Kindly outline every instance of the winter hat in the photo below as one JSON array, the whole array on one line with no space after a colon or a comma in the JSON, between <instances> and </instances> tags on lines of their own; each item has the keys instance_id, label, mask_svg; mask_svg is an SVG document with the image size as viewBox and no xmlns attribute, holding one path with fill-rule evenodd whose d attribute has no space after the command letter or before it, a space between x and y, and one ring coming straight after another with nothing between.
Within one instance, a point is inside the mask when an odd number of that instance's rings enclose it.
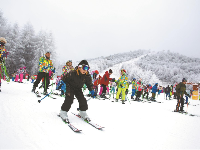
<instances>
[{"instance_id":1,"label":"winter hat","mask_svg":"<svg viewBox=\"0 0 200 150\"><path fill-rule=\"evenodd\" d=\"M109 73L113 73L111 69L109 69Z\"/></svg>"},{"instance_id":2,"label":"winter hat","mask_svg":"<svg viewBox=\"0 0 200 150\"><path fill-rule=\"evenodd\" d=\"M136 78L133 78L133 80L136 80Z\"/></svg>"},{"instance_id":3,"label":"winter hat","mask_svg":"<svg viewBox=\"0 0 200 150\"><path fill-rule=\"evenodd\" d=\"M188 81L184 78L183 77L182 82L186 82Z\"/></svg>"},{"instance_id":4,"label":"winter hat","mask_svg":"<svg viewBox=\"0 0 200 150\"><path fill-rule=\"evenodd\" d=\"M126 70L124 69L120 70L126 73Z\"/></svg>"},{"instance_id":5,"label":"winter hat","mask_svg":"<svg viewBox=\"0 0 200 150\"><path fill-rule=\"evenodd\" d=\"M88 62L86 61L88 60L82 60L78 65L78 66L81 65L88 65L89 66Z\"/></svg>"},{"instance_id":6,"label":"winter hat","mask_svg":"<svg viewBox=\"0 0 200 150\"><path fill-rule=\"evenodd\" d=\"M3 41L6 45L7 42L5 38L4 37L0 37L0 41Z\"/></svg>"}]
</instances>

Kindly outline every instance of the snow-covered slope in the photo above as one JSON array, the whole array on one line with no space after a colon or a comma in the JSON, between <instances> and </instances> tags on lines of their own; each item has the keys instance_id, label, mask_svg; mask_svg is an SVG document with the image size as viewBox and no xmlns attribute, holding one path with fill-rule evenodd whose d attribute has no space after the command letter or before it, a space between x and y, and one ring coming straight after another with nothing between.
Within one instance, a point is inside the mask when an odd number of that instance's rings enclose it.
<instances>
[{"instance_id":1,"label":"snow-covered slope","mask_svg":"<svg viewBox=\"0 0 200 150\"><path fill-rule=\"evenodd\" d=\"M121 149L192 149L200 149L200 145L199 141L200 135L200 130L199 126L200 122L200 117L194 117L172 112L175 108L176 100L166 101L163 94L158 96L157 100L164 103L156 103L126 102L125 106L118 102L111 102L111 100L105 100L91 99L88 103L89 107L88 114L93 121L105 127L102 131L100 131L94 128L73 115L70 113L76 111L78 104L76 98L69 113L69 118L74 125L82 130L82 133L75 133L65 124L61 120L57 115L65 98L57 97L57 99L46 98L40 103L38 103L38 99L31 91L33 85L29 82L26 84L12 82L8 84L3 81L2 86L2 91L0 94L0 149L71 149L76 150L85 149L89 150L110 149L120 150ZM195 114L200 115L200 105L199 101L194 101L190 100L191 104L188 108L188 112Z\"/></svg>"},{"instance_id":2,"label":"snow-covered slope","mask_svg":"<svg viewBox=\"0 0 200 150\"><path fill-rule=\"evenodd\" d=\"M145 84L152 84L159 83L159 85L165 86L165 83L164 83L158 79L156 75L151 71L148 71L144 70L137 65L136 62L138 62L141 58L146 56L146 54L139 57L132 59L128 61L117 64L109 68L108 68L99 74L102 76L104 75L105 71L109 71L107 70L112 69L113 73L111 76L111 78L115 78L117 79L119 78L121 74L120 73L121 69L125 69L127 72L128 77L129 75L129 79L131 82L133 78L136 78L136 80L140 80L138 79L141 78ZM150 52L149 55L151 55Z\"/></svg>"}]
</instances>

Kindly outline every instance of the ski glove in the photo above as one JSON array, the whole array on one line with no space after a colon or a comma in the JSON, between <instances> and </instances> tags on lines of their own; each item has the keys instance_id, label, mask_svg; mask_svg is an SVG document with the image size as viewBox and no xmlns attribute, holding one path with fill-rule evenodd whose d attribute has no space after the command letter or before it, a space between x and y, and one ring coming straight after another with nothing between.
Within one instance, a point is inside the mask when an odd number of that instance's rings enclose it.
<instances>
[{"instance_id":1,"label":"ski glove","mask_svg":"<svg viewBox=\"0 0 200 150\"><path fill-rule=\"evenodd\" d=\"M115 82L115 78L112 78L112 82Z\"/></svg>"},{"instance_id":2,"label":"ski glove","mask_svg":"<svg viewBox=\"0 0 200 150\"><path fill-rule=\"evenodd\" d=\"M97 94L93 89L92 91L90 91L93 98L95 98Z\"/></svg>"}]
</instances>

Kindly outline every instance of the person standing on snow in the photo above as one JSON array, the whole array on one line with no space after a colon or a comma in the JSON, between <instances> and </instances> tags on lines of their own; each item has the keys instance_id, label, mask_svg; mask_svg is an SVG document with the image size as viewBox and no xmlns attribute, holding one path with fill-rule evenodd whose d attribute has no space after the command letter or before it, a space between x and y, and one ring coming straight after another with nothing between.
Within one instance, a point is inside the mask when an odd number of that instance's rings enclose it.
<instances>
[{"instance_id":1,"label":"person standing on snow","mask_svg":"<svg viewBox=\"0 0 200 150\"><path fill-rule=\"evenodd\" d=\"M101 85L103 89L103 90L100 96L102 98L108 98L104 95L106 95L107 85L108 87L109 81L110 81L113 79L108 77L112 74L112 70L110 69L109 68L109 73L107 70L101 80Z\"/></svg>"},{"instance_id":2,"label":"person standing on snow","mask_svg":"<svg viewBox=\"0 0 200 150\"><path fill-rule=\"evenodd\" d=\"M137 83L137 91L136 89L137 92L136 97L136 101L137 101L141 100L139 99L142 93L143 86L142 83L143 85L142 80L141 77Z\"/></svg>"},{"instance_id":3,"label":"person standing on snow","mask_svg":"<svg viewBox=\"0 0 200 150\"><path fill-rule=\"evenodd\" d=\"M47 90L49 83L49 70L53 70L53 64L51 59L50 61L50 52L46 52L45 57L41 57L39 60L39 73L38 73L36 81L34 82L32 92L36 93L35 92L36 88L42 79L43 77L44 79L44 83L45 81L44 88L44 94L47 94Z\"/></svg>"},{"instance_id":4,"label":"person standing on snow","mask_svg":"<svg viewBox=\"0 0 200 150\"><path fill-rule=\"evenodd\" d=\"M63 76L62 80L65 82L66 86L65 100L61 107L61 109L59 114L60 116L64 121L69 122L67 113L70 109L74 99L74 95L75 95L79 103L79 115L84 119L88 121L90 121L90 119L86 112L86 111L88 108L87 101L83 94L82 89L83 85L86 84L89 91L91 92L93 98L94 96L95 98L96 94L93 89L92 79L91 76L88 71L89 69L89 65L87 61L86 60L82 60L75 69L76 70L71 71L65 75Z\"/></svg>"},{"instance_id":5,"label":"person standing on snow","mask_svg":"<svg viewBox=\"0 0 200 150\"><path fill-rule=\"evenodd\" d=\"M184 105L184 100L183 96L184 94L188 96L190 95L188 93L187 95L186 89L186 85L185 85L187 81L184 77L182 80L183 81L179 83L176 87L177 102L176 109L175 111L178 112L179 111L183 111Z\"/></svg>"},{"instance_id":6,"label":"person standing on snow","mask_svg":"<svg viewBox=\"0 0 200 150\"><path fill-rule=\"evenodd\" d=\"M158 87L158 83L156 83L152 88L152 96L151 100L154 101L155 101L156 91L157 93Z\"/></svg>"},{"instance_id":7,"label":"person standing on snow","mask_svg":"<svg viewBox=\"0 0 200 150\"><path fill-rule=\"evenodd\" d=\"M165 90L166 95L166 99L167 101L167 96L169 96L169 101L171 97L170 95L171 89L168 84L168 88L167 86Z\"/></svg>"},{"instance_id":8,"label":"person standing on snow","mask_svg":"<svg viewBox=\"0 0 200 150\"><path fill-rule=\"evenodd\" d=\"M122 94L122 104L126 104L124 103L125 99L125 93L128 86L128 77L126 75L126 71L127 70L123 69L121 71L121 77L116 81L118 88L118 89L116 97L116 102L118 102L119 96L121 92Z\"/></svg>"},{"instance_id":9,"label":"person standing on snow","mask_svg":"<svg viewBox=\"0 0 200 150\"><path fill-rule=\"evenodd\" d=\"M135 99L133 98L136 92L136 86L137 88L136 80L137 79L133 78L132 85L132 92L131 99Z\"/></svg>"},{"instance_id":10,"label":"person standing on snow","mask_svg":"<svg viewBox=\"0 0 200 150\"><path fill-rule=\"evenodd\" d=\"M70 72L70 71L74 70L73 66L72 65L72 60L68 60L66 63L66 64L62 69L62 74L63 76Z\"/></svg>"},{"instance_id":11,"label":"person standing on snow","mask_svg":"<svg viewBox=\"0 0 200 150\"><path fill-rule=\"evenodd\" d=\"M0 93L1 91L1 79L2 79L4 75L3 75L5 59L7 58L7 54L9 53L6 52L5 45L7 42L5 38L1 37L0 38Z\"/></svg>"}]
</instances>

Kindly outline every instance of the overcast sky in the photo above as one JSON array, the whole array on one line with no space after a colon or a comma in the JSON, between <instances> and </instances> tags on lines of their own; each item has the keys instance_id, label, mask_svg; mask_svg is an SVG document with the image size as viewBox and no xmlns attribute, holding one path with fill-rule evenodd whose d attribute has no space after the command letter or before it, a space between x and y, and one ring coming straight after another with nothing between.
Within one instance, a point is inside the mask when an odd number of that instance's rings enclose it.
<instances>
[{"instance_id":1,"label":"overcast sky","mask_svg":"<svg viewBox=\"0 0 200 150\"><path fill-rule=\"evenodd\" d=\"M17 22L21 27L29 21L38 33L41 30L52 31L56 41L56 48L57 52L60 56L61 60L78 60L103 56L107 56L112 54L134 50L143 49L155 51L168 50L193 57L200 57L200 0L1 0L0 8L8 22L13 23Z\"/></svg>"}]
</instances>

